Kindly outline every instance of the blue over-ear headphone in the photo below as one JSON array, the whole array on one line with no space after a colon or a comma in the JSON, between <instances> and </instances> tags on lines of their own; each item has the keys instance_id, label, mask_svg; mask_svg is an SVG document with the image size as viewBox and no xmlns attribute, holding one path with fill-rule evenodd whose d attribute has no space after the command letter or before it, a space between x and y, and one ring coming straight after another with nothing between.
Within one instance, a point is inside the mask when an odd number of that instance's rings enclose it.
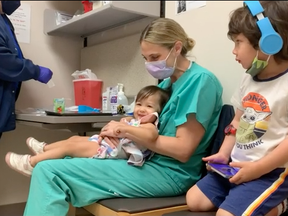
<instances>
[{"instance_id":1,"label":"blue over-ear headphone","mask_svg":"<svg viewBox=\"0 0 288 216\"><path fill-rule=\"evenodd\" d=\"M256 17L258 19L257 24L260 30L262 35L259 41L259 46L262 52L268 55L273 55L279 52L281 49L283 45L283 41L281 37L274 29L268 17L264 17L263 12L265 11L259 1L244 1L244 5L246 5L249 9L252 15Z\"/></svg>"}]
</instances>

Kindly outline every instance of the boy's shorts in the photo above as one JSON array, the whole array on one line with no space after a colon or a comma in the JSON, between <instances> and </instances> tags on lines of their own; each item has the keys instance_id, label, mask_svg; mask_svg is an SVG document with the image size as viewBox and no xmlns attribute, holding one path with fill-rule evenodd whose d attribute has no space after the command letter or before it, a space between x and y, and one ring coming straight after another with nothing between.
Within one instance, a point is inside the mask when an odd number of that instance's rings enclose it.
<instances>
[{"instance_id":1,"label":"boy's shorts","mask_svg":"<svg viewBox=\"0 0 288 216\"><path fill-rule=\"evenodd\" d=\"M278 168L258 179L238 185L232 184L225 178L214 172L209 172L204 178L197 182L197 186L216 207L227 211L236 216L256 216L265 215L284 200L288 197L288 168Z\"/></svg>"}]
</instances>

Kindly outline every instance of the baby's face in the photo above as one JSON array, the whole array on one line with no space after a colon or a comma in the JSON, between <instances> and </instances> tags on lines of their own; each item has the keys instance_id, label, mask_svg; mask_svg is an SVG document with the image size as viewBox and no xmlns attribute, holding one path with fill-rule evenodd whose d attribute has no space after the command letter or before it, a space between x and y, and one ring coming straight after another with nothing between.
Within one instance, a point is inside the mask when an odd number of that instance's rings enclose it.
<instances>
[{"instance_id":1,"label":"baby's face","mask_svg":"<svg viewBox=\"0 0 288 216\"><path fill-rule=\"evenodd\" d=\"M136 119L140 119L145 116L151 114L160 110L159 99L160 101L159 95L155 94L143 99L140 101L136 101L134 111L134 116Z\"/></svg>"}]
</instances>

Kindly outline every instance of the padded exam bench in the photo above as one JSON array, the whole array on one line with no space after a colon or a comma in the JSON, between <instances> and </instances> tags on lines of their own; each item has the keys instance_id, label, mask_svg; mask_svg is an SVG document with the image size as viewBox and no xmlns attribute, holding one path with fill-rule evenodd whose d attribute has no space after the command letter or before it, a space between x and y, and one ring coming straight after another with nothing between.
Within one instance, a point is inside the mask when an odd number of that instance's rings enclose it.
<instances>
[{"instance_id":1,"label":"padded exam bench","mask_svg":"<svg viewBox=\"0 0 288 216\"><path fill-rule=\"evenodd\" d=\"M191 212L187 210L183 211L175 212L165 214L162 216L215 216L216 214L216 212Z\"/></svg>"},{"instance_id":2,"label":"padded exam bench","mask_svg":"<svg viewBox=\"0 0 288 216\"><path fill-rule=\"evenodd\" d=\"M179 211L170 213L166 213L162 215L164 216L215 216L216 214L216 212L191 212L187 210L182 210L184 211ZM285 212L280 216L288 216L288 211L287 211Z\"/></svg>"},{"instance_id":3,"label":"padded exam bench","mask_svg":"<svg viewBox=\"0 0 288 216\"><path fill-rule=\"evenodd\" d=\"M180 196L160 198L135 198L131 199L127 198L107 199L98 202L88 206L83 207L92 214L98 216L161 216L168 212L181 211L189 209L186 204L186 199L184 194Z\"/></svg>"}]
</instances>

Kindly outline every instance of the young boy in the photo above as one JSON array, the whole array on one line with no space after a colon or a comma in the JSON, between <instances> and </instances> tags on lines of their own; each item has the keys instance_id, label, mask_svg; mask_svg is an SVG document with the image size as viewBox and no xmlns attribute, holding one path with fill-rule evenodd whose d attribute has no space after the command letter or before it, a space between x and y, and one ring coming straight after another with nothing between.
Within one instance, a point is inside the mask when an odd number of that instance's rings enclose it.
<instances>
[{"instance_id":1,"label":"young boy","mask_svg":"<svg viewBox=\"0 0 288 216\"><path fill-rule=\"evenodd\" d=\"M9 167L27 176L31 175L33 168L38 163L44 160L53 159L60 159L67 156L74 157L108 158L123 159L128 159L129 157L128 163L136 166L141 166L145 160L151 157L153 153L149 150L145 149L140 146L127 139L120 139L120 142L117 148L111 148L103 139L98 146L98 134L91 137L72 137L68 139L47 145L46 143L37 141L33 138L27 138L27 146L37 155L32 156L30 155L20 155L10 152L6 154L5 160ZM140 90L137 96L134 111L134 119L130 118L124 119L123 128L127 124L134 127L134 126L138 127L139 132L147 133L147 138L156 139L158 135L157 127L158 119L158 115L162 110L168 101L171 93L156 86L147 86Z\"/></svg>"},{"instance_id":2,"label":"young boy","mask_svg":"<svg viewBox=\"0 0 288 216\"><path fill-rule=\"evenodd\" d=\"M227 179L214 172L210 172L187 192L186 200L191 211L210 211L218 207L217 216L280 215L286 208L284 200L288 197L288 117L288 7L288 1L249 1L244 6L235 10L230 19L228 35L235 43L233 53L237 61L247 70L241 82L240 88L232 98L233 103L237 109L235 117L231 124L225 130L226 136L221 148L218 153L202 159L207 162L222 163L226 164L232 159L230 166L241 168L232 178Z\"/></svg>"}]
</instances>

